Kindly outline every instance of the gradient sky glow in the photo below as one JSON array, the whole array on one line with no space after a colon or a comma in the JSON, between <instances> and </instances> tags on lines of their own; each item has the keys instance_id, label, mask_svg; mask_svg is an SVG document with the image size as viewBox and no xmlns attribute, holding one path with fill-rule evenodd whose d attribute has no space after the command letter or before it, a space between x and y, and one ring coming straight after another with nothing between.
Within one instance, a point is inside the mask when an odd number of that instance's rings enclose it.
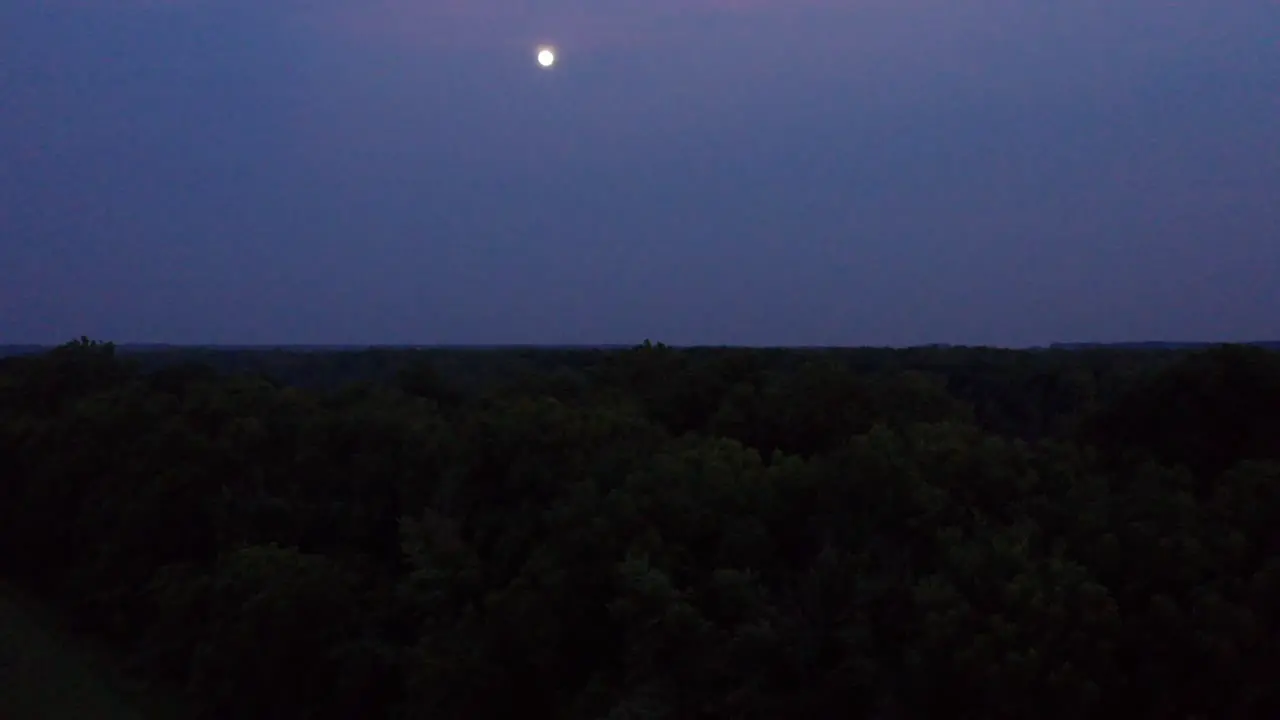
<instances>
[{"instance_id":1,"label":"gradient sky glow","mask_svg":"<svg viewBox=\"0 0 1280 720\"><path fill-rule=\"evenodd\" d=\"M82 334L119 342L232 343L592 343L909 345L935 342L1019 346L1065 341L1280 339L1280 5L1273 0L965 0L368 0L0 0L0 343L61 342ZM544 72L533 57L543 42L558 47L557 66Z\"/></svg>"}]
</instances>

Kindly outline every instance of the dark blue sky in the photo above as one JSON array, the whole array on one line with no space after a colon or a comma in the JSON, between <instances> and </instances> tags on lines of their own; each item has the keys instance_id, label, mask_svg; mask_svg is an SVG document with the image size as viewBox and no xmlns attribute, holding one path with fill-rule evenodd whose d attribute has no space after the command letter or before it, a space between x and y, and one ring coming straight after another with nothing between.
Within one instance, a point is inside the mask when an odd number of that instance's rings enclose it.
<instances>
[{"instance_id":1,"label":"dark blue sky","mask_svg":"<svg viewBox=\"0 0 1280 720\"><path fill-rule=\"evenodd\" d=\"M542 0L342 0L0 0L0 342L60 342L81 334L114 341L265 343L595 343L904 345L938 342L1019 346L1059 341L1164 339L1239 340L1280 338L1280 6L1273 0L967 0ZM536 67L533 50L544 41L560 46L560 63L550 72Z\"/></svg>"}]
</instances>

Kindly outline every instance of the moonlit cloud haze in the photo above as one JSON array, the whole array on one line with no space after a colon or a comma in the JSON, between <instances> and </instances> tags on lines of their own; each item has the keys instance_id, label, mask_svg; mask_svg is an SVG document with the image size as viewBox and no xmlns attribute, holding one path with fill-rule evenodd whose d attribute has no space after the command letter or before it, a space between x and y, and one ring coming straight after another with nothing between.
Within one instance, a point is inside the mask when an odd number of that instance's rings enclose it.
<instances>
[{"instance_id":1,"label":"moonlit cloud haze","mask_svg":"<svg viewBox=\"0 0 1280 720\"><path fill-rule=\"evenodd\" d=\"M674 344L1040 344L1055 341L1280 339L1280 6L1271 0L1193 1L837 0L410 1L0 0L0 342L58 342L83 334L107 340L191 343L628 343L650 338ZM556 68L538 69L533 52L543 42L559 48Z\"/></svg>"}]
</instances>

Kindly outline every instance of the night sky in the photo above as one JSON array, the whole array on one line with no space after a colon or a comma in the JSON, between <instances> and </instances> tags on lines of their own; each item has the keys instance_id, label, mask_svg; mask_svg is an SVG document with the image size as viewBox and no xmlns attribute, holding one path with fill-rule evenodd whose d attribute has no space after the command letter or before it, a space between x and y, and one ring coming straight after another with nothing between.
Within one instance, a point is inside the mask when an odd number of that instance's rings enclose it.
<instances>
[{"instance_id":1,"label":"night sky","mask_svg":"<svg viewBox=\"0 0 1280 720\"><path fill-rule=\"evenodd\" d=\"M622 343L785 345L1043 344L1055 341L1280 339L1280 4L1272 0L542 0L0 0L0 343L58 343L83 335L116 342L429 344ZM545 71L533 59L542 42L559 47L559 63Z\"/></svg>"}]
</instances>

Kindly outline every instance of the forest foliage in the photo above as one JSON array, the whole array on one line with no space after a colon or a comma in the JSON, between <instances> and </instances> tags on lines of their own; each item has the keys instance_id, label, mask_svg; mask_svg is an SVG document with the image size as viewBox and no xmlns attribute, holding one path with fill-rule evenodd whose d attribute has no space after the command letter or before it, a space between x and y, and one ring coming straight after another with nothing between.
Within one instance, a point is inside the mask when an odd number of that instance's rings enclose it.
<instances>
[{"instance_id":1,"label":"forest foliage","mask_svg":"<svg viewBox=\"0 0 1280 720\"><path fill-rule=\"evenodd\" d=\"M555 720L958 717L965 718L1253 718L1280 714L1280 384L1280 353L1238 345L1193 351L1011 351L977 348L887 350L677 349L650 343L624 350L310 353L170 353L165 360L122 355L112 344L81 339L40 355L0 359L0 573L41 597L83 632L112 644L137 676L183 692L205 718L511 718Z\"/></svg>"}]
</instances>

